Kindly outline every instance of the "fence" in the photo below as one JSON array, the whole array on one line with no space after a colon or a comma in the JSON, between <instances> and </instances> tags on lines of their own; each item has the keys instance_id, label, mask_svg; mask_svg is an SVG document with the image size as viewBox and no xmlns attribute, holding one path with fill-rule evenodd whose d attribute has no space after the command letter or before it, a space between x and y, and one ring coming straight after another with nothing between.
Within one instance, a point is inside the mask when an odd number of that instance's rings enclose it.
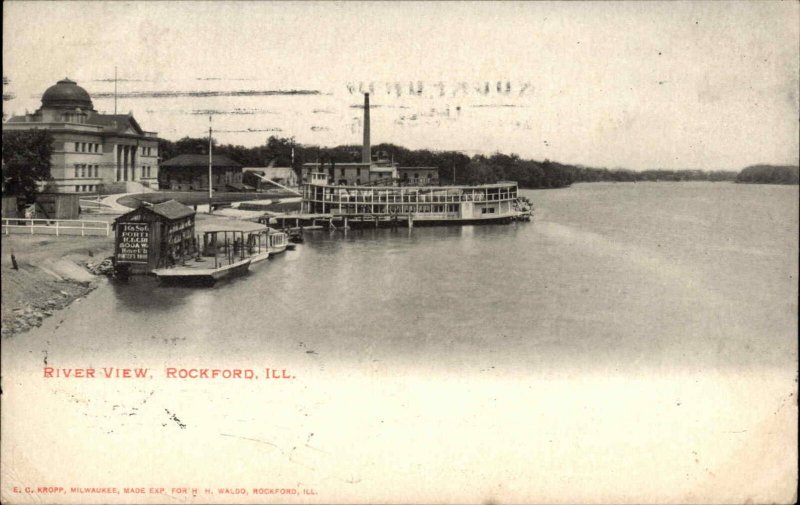
<instances>
[{"instance_id":1,"label":"fence","mask_svg":"<svg viewBox=\"0 0 800 505\"><path fill-rule=\"evenodd\" d=\"M104 221L68 220L32 219L16 218L2 218L2 230L5 235L26 233L27 234L45 234L59 236L63 235L76 236L109 236L111 233L111 224Z\"/></svg>"}]
</instances>

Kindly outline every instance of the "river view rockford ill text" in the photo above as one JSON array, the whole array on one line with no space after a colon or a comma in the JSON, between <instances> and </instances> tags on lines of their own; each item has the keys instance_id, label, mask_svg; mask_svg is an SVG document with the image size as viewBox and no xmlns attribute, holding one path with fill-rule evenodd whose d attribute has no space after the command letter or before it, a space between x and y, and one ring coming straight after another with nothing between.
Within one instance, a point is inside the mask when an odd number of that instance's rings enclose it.
<instances>
[{"instance_id":1,"label":"river view rockford ill text","mask_svg":"<svg viewBox=\"0 0 800 505\"><path fill-rule=\"evenodd\" d=\"M152 378L152 371L148 368L117 368L113 367L91 368L65 368L43 367L43 378L86 379L100 378L105 379L137 379ZM167 367L163 372L164 377L170 379L259 379L254 369L183 368ZM294 379L297 378L285 369L264 368L261 377L265 379Z\"/></svg>"}]
</instances>

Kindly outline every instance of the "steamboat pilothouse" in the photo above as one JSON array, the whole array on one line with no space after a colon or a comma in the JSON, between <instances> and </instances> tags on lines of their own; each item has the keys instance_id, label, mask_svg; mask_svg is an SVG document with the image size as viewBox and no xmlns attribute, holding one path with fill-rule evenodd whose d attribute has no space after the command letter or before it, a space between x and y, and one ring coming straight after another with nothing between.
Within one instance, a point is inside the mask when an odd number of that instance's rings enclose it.
<instances>
[{"instance_id":1,"label":"steamboat pilothouse","mask_svg":"<svg viewBox=\"0 0 800 505\"><path fill-rule=\"evenodd\" d=\"M310 218L314 215L318 218L355 223L371 223L407 221L410 227L412 223L427 224L451 224L506 223L517 220L529 220L533 209L527 199L519 196L517 182L505 181L492 184L438 186L438 169L434 167L399 167L384 156L373 160L370 144L370 117L369 94L365 94L364 113L364 136L361 163L306 163L303 167L302 206L301 213Z\"/></svg>"}]
</instances>

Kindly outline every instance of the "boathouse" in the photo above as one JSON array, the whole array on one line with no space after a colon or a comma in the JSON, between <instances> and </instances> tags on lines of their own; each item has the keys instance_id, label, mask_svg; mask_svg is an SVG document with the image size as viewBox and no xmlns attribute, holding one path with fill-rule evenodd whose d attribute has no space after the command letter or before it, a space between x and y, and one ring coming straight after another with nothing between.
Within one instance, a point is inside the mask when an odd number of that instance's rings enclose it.
<instances>
[{"instance_id":1,"label":"boathouse","mask_svg":"<svg viewBox=\"0 0 800 505\"><path fill-rule=\"evenodd\" d=\"M132 274L148 273L157 268L170 266L190 257L196 253L195 228L195 210L172 199L155 205L145 204L117 218L114 223L115 229L115 262L118 269L123 269Z\"/></svg>"}]
</instances>

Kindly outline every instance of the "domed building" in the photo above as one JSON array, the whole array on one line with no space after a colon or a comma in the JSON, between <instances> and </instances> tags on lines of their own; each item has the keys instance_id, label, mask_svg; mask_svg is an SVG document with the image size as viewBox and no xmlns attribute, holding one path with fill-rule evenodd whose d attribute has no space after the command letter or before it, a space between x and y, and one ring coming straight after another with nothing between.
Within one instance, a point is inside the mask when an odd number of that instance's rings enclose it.
<instances>
[{"instance_id":1,"label":"domed building","mask_svg":"<svg viewBox=\"0 0 800 505\"><path fill-rule=\"evenodd\" d=\"M143 186L158 189L158 140L156 132L145 132L131 114L103 114L96 111L89 93L74 81L66 78L47 88L42 96L40 108L31 114L11 117L2 127L6 130L48 129L52 132L54 140L51 168L52 182L48 183L48 191L79 193L109 193L141 190Z\"/></svg>"}]
</instances>

